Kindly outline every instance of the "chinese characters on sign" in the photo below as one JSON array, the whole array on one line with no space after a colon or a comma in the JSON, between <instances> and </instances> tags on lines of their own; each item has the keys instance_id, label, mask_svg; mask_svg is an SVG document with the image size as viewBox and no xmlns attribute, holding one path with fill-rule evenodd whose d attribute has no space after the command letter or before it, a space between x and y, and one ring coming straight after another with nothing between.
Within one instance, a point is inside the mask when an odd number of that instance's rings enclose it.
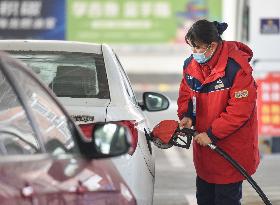
<instances>
[{"instance_id":1,"label":"chinese characters on sign","mask_svg":"<svg viewBox=\"0 0 280 205\"><path fill-rule=\"evenodd\" d=\"M259 130L259 134L265 136L280 136L280 75L274 74L275 75L271 74L265 79L259 80L258 83L259 88L258 91L258 110Z\"/></svg>"},{"instance_id":2,"label":"chinese characters on sign","mask_svg":"<svg viewBox=\"0 0 280 205\"><path fill-rule=\"evenodd\" d=\"M53 0L0 0L0 38L24 38L57 39L64 39L64 30L59 32L58 29L61 25L64 29L64 0L57 1ZM44 30L45 34L40 33Z\"/></svg>"},{"instance_id":3,"label":"chinese characters on sign","mask_svg":"<svg viewBox=\"0 0 280 205\"><path fill-rule=\"evenodd\" d=\"M217 20L220 14L220 6L207 6L210 5L220 5L221 0L205 0L201 1L195 0L177 0L175 1L165 0L95 0L67 0L67 9L68 13L67 18L67 38L70 40L81 41L115 43L184 43L184 37L181 36L181 32L185 33L187 26L194 22L192 16L203 18L208 18L212 16ZM201 12L202 8L205 12Z\"/></svg>"},{"instance_id":4,"label":"chinese characters on sign","mask_svg":"<svg viewBox=\"0 0 280 205\"><path fill-rule=\"evenodd\" d=\"M137 0L133 1L111 0L97 0L93 1L89 0L68 0L68 36L70 40L98 41L103 42L111 41L116 42L135 42L139 40L155 42L156 41L164 41L161 39L168 39L172 33L168 32L164 32L169 28L174 33L176 29L176 24L174 20L174 10L172 1L166 0L149 0L145 1ZM184 0L180 0L179 3L186 1Z\"/></svg>"},{"instance_id":5,"label":"chinese characters on sign","mask_svg":"<svg viewBox=\"0 0 280 205\"><path fill-rule=\"evenodd\" d=\"M72 7L72 12L75 18L95 18L91 24L91 29L138 29L136 28L145 29L149 29L152 27L152 23L150 19L146 19L151 17L160 18L170 18L171 14L171 10L169 2L164 2L162 1L153 3L148 1L144 2L133 2L127 1L122 5L118 2L110 1L106 2L102 1L87 2L83 1L75 1ZM122 16L122 19L116 20L114 19ZM143 21L139 19L144 18ZM135 20L136 17L139 20Z\"/></svg>"},{"instance_id":6,"label":"chinese characters on sign","mask_svg":"<svg viewBox=\"0 0 280 205\"><path fill-rule=\"evenodd\" d=\"M88 17L105 18L118 17L122 15L124 17L130 18L149 17L153 17L166 18L170 17L171 13L171 9L169 1L160 1L156 2L146 1L142 2L136 1L131 2L131 1L124 2L122 6L119 2L113 1L106 1L108 2L100 1L74 1L72 7L72 12L75 17Z\"/></svg>"},{"instance_id":7,"label":"chinese characters on sign","mask_svg":"<svg viewBox=\"0 0 280 205\"><path fill-rule=\"evenodd\" d=\"M55 18L53 17L49 17L43 18L41 17L42 1L1 1L0 4L0 17L1 15L0 24L0 29L53 29L55 26Z\"/></svg>"}]
</instances>

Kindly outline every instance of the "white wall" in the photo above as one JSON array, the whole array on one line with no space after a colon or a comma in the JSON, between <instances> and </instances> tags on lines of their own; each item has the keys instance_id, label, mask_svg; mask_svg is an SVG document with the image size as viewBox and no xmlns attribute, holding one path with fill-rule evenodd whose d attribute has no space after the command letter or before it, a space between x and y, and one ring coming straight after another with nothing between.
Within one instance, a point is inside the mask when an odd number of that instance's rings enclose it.
<instances>
[{"instance_id":1,"label":"white wall","mask_svg":"<svg viewBox=\"0 0 280 205\"><path fill-rule=\"evenodd\" d=\"M237 4L239 0L223 0L222 3L222 21L228 23L228 27L226 31L224 33L222 37L225 40L236 40L237 38L237 14Z\"/></svg>"}]
</instances>

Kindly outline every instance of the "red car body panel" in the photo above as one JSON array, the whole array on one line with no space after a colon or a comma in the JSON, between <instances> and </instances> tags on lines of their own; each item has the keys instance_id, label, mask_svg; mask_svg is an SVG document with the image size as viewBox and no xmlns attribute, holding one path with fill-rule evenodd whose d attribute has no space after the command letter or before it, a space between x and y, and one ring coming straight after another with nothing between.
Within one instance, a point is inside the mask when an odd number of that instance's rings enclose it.
<instances>
[{"instance_id":1,"label":"red car body panel","mask_svg":"<svg viewBox=\"0 0 280 205\"><path fill-rule=\"evenodd\" d=\"M70 155L65 155L65 159L60 159L52 158L48 155L24 156L7 157L8 159L0 163L0 197L1 205L25 204L29 204L33 201L41 205L46 204L59 205L63 204L72 205L82 204L93 205L109 205L113 204L128 205L132 205L136 204L135 200L131 192L120 176L115 167L110 160L93 160L89 161L79 157L74 157ZM29 188L33 189L31 195L23 194L24 188Z\"/></svg>"}]
</instances>

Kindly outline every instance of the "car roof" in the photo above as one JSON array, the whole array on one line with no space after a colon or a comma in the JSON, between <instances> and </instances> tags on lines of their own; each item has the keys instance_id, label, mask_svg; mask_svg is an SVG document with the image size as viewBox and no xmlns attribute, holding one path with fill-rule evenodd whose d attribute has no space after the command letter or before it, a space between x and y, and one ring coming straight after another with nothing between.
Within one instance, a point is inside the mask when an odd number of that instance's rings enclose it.
<instances>
[{"instance_id":1,"label":"car roof","mask_svg":"<svg viewBox=\"0 0 280 205\"><path fill-rule=\"evenodd\" d=\"M51 40L0 40L0 50L11 51L15 50L19 50L26 51L24 50L41 51L56 51L75 52L94 53L98 54L102 54L102 44L93 43L79 42L73 41Z\"/></svg>"}]
</instances>

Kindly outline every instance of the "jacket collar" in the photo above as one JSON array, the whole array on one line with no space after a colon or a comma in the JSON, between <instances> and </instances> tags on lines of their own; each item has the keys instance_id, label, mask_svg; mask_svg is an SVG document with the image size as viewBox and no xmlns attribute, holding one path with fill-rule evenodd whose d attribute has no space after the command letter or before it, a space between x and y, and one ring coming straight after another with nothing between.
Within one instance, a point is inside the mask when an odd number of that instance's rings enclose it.
<instances>
[{"instance_id":1,"label":"jacket collar","mask_svg":"<svg viewBox=\"0 0 280 205\"><path fill-rule=\"evenodd\" d=\"M187 70L187 73L192 76L199 80L202 84L206 84L212 82L225 75L225 70L228 58L227 45L222 42L218 47L213 56L208 62L204 64L201 64L197 63L193 58L191 61L189 66ZM204 79L202 72L203 66L208 66L211 70L211 72L209 76Z\"/></svg>"},{"instance_id":2,"label":"jacket collar","mask_svg":"<svg viewBox=\"0 0 280 205\"><path fill-rule=\"evenodd\" d=\"M214 70L215 66L217 63L219 59L219 57L221 53L223 46L223 45L224 44L220 43L217 48L212 57L209 61L204 64L200 65L203 67L203 66L207 66L212 70Z\"/></svg>"}]
</instances>

